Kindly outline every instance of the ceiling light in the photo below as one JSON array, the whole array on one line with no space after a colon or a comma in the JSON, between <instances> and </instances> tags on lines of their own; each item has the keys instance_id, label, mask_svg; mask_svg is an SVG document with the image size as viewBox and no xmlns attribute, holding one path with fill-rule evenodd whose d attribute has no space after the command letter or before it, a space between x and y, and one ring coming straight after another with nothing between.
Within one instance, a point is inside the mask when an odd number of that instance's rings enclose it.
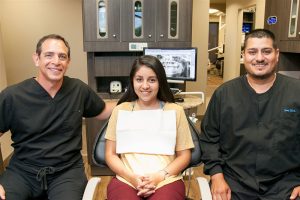
<instances>
[{"instance_id":1,"label":"ceiling light","mask_svg":"<svg viewBox=\"0 0 300 200\"><path fill-rule=\"evenodd\" d=\"M220 11L217 9L209 9L209 14L214 14Z\"/></svg>"}]
</instances>

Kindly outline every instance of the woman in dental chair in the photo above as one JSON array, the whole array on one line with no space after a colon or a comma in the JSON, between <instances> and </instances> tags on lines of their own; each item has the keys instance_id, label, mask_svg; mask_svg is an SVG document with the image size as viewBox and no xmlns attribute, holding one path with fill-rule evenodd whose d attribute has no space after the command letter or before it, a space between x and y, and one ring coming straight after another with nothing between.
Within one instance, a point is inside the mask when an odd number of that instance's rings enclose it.
<instances>
[{"instance_id":1,"label":"woman in dental chair","mask_svg":"<svg viewBox=\"0 0 300 200\"><path fill-rule=\"evenodd\" d=\"M120 100L117 107L115 108L109 121L105 137L106 141L105 158L108 165L116 174L116 178L112 179L107 188L107 196L108 200L118 200L123 199L138 200L142 199L153 200L160 199L169 200L181 200L185 199L185 188L181 173L189 163L191 158L191 150L194 146L186 116L182 107L174 103L174 97L168 85L164 68L158 59L152 56L142 56L134 61L130 74L130 81L128 89Z\"/></svg>"}]
</instances>

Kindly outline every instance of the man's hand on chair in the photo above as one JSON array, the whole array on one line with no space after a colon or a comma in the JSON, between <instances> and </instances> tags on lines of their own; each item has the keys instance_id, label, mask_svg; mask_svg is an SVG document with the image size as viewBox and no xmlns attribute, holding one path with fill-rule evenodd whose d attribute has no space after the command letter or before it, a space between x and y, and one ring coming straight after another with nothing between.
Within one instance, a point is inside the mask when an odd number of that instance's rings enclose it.
<instances>
[{"instance_id":1,"label":"man's hand on chair","mask_svg":"<svg viewBox=\"0 0 300 200\"><path fill-rule=\"evenodd\" d=\"M228 185L224 178L223 174L221 173L220 173L213 175L211 178L212 183L211 186L211 191L213 199L214 200L230 200L231 198L231 190Z\"/></svg>"},{"instance_id":2,"label":"man's hand on chair","mask_svg":"<svg viewBox=\"0 0 300 200\"><path fill-rule=\"evenodd\" d=\"M291 200L292 200L296 199L300 197L300 186L298 186L294 188L290 197Z\"/></svg>"}]
</instances>

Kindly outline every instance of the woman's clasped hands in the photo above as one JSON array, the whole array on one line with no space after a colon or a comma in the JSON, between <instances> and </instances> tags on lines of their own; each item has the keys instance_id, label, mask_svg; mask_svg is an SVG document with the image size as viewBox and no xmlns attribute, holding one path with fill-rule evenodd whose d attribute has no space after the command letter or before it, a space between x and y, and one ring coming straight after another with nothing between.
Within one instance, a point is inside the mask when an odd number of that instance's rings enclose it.
<instances>
[{"instance_id":1,"label":"woman's clasped hands","mask_svg":"<svg viewBox=\"0 0 300 200\"><path fill-rule=\"evenodd\" d=\"M143 175L136 175L135 180L135 184L134 185L138 191L137 195L141 197L146 198L150 196L151 194L155 193L155 190L158 184L159 183L165 179L164 174L159 171L159 172Z\"/></svg>"}]
</instances>

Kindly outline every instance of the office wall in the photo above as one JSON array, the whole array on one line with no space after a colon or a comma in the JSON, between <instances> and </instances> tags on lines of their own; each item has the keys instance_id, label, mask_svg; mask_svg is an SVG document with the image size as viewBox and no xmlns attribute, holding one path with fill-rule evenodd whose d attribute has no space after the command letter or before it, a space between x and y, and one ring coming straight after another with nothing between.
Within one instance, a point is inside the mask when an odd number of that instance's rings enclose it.
<instances>
[{"instance_id":1,"label":"office wall","mask_svg":"<svg viewBox=\"0 0 300 200\"><path fill-rule=\"evenodd\" d=\"M47 34L54 33L62 35L69 41L71 48L71 63L67 75L79 78L85 82L87 82L87 73L86 54L83 50L82 16L82 11L81 0L0 0L0 19L2 26L3 50L5 60L7 76L7 83L10 85L31 77L36 76L37 70L34 65L31 57L34 51L38 39Z\"/></svg>"},{"instance_id":2,"label":"office wall","mask_svg":"<svg viewBox=\"0 0 300 200\"><path fill-rule=\"evenodd\" d=\"M208 54L208 45L209 23L209 14L208 12L209 8L209 0L193 0L193 10L192 33L192 46L196 47L198 48L197 67L197 82L187 82L187 91L200 91L205 92L207 83L207 76ZM203 115L205 108L205 102L197 111L197 115Z\"/></svg>"},{"instance_id":3,"label":"office wall","mask_svg":"<svg viewBox=\"0 0 300 200\"><path fill-rule=\"evenodd\" d=\"M225 46L226 44L225 51L224 68L224 72L223 81L227 81L236 77L240 75L240 56L242 28L242 9L255 5L256 5L256 15L255 28L263 28L264 16L265 0L226 0L226 18L225 41Z\"/></svg>"},{"instance_id":4,"label":"office wall","mask_svg":"<svg viewBox=\"0 0 300 200\"><path fill-rule=\"evenodd\" d=\"M3 53L2 42L1 25L1 21L0 23L0 91L2 91L7 85L6 72L4 58Z\"/></svg>"},{"instance_id":5,"label":"office wall","mask_svg":"<svg viewBox=\"0 0 300 200\"><path fill-rule=\"evenodd\" d=\"M0 92L7 86L6 73L5 63L3 53L2 43L1 24L1 20L0 23ZM1 150L2 154L2 158L5 160L10 154L13 150L14 149L10 146L12 142L10 138L11 134L10 133L6 133L0 137Z\"/></svg>"},{"instance_id":6,"label":"office wall","mask_svg":"<svg viewBox=\"0 0 300 200\"><path fill-rule=\"evenodd\" d=\"M256 5L255 26L257 28L262 28L264 27L265 13L265 0L256 0Z\"/></svg>"}]
</instances>

